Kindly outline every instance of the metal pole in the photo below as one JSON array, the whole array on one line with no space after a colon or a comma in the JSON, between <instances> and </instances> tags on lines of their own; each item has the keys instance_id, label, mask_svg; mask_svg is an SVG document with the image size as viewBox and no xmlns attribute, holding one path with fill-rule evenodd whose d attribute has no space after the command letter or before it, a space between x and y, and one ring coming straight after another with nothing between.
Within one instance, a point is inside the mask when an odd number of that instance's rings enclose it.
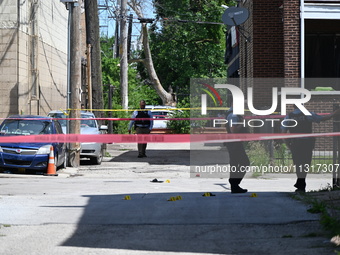
<instances>
[{"instance_id":1,"label":"metal pole","mask_svg":"<svg viewBox=\"0 0 340 255\"><path fill-rule=\"evenodd\" d=\"M126 12L127 4L127 0L121 0L120 21L120 53L120 80L121 92L122 108L124 109L128 109L128 75L127 77L128 71L127 50L127 30L126 25L127 21Z\"/></svg>"},{"instance_id":2,"label":"metal pole","mask_svg":"<svg viewBox=\"0 0 340 255\"><path fill-rule=\"evenodd\" d=\"M113 85L109 85L108 103L108 107L110 111L109 112L109 118L112 118L112 99L113 89ZM113 132L113 124L111 120L110 120L108 124L109 132L111 135Z\"/></svg>"},{"instance_id":3,"label":"metal pole","mask_svg":"<svg viewBox=\"0 0 340 255\"><path fill-rule=\"evenodd\" d=\"M333 138L333 164L339 164L340 162L339 155L340 157L339 152L340 142L339 137L335 136ZM340 185L340 177L339 170L337 167L333 167L333 180L332 185L333 183L333 188L339 187ZM339 132L339 126L340 119L339 117L335 117L333 121L333 132ZM333 104L333 111L339 109L339 105L337 104Z\"/></svg>"}]
</instances>

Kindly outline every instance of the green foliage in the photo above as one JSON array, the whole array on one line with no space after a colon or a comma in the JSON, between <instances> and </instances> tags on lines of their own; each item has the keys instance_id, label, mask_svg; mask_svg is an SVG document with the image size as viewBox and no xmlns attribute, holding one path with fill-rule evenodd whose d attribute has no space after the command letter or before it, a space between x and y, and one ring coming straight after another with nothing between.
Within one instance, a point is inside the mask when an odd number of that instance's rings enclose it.
<instances>
[{"instance_id":1,"label":"green foliage","mask_svg":"<svg viewBox=\"0 0 340 255\"><path fill-rule=\"evenodd\" d=\"M100 38L101 46L102 55L100 56L108 58L112 58L114 54L113 48L114 42L115 41L114 37L111 37L109 38L105 36Z\"/></svg>"},{"instance_id":2,"label":"green foliage","mask_svg":"<svg viewBox=\"0 0 340 255\"><path fill-rule=\"evenodd\" d=\"M290 150L289 150L287 146L284 142L280 141L279 142L275 141L274 144L274 156L277 162L275 162L276 164L274 165L288 165L292 163Z\"/></svg>"},{"instance_id":3,"label":"green foliage","mask_svg":"<svg viewBox=\"0 0 340 255\"><path fill-rule=\"evenodd\" d=\"M320 221L323 227L328 231L329 231L332 236L340 234L340 220L334 217L330 216L329 212L328 214L328 209L329 209L326 204L322 201L319 201L315 199L311 202L311 208L307 210L308 212L313 213L319 213L321 214Z\"/></svg>"},{"instance_id":4,"label":"green foliage","mask_svg":"<svg viewBox=\"0 0 340 255\"><path fill-rule=\"evenodd\" d=\"M156 0L155 2L157 16L163 20L168 19L169 21L163 22L161 28L154 24L151 28L150 38L151 42L151 49L153 56L154 65L158 75L163 85L166 89L170 86L177 92L181 94L188 94L190 78L202 78L225 77L226 73L226 65L224 64L225 42L225 26L221 25L196 23L196 21L220 22L224 9L220 6L227 3L221 0L203 1ZM176 20L185 20L189 22L179 22Z\"/></svg>"},{"instance_id":5,"label":"green foliage","mask_svg":"<svg viewBox=\"0 0 340 255\"><path fill-rule=\"evenodd\" d=\"M256 166L268 166L270 163L270 158L267 152L263 143L259 141L251 141L247 143L246 147L246 151L248 155L251 165Z\"/></svg>"},{"instance_id":6,"label":"green foliage","mask_svg":"<svg viewBox=\"0 0 340 255\"><path fill-rule=\"evenodd\" d=\"M168 128L172 129L173 133L180 134L186 134L190 133L190 120L170 120L167 124L167 128ZM190 118L190 111L188 110L183 110L182 112L178 111L171 115L172 118ZM190 106L189 102L188 102L185 100L182 101L177 104L178 109L179 108L189 108Z\"/></svg>"},{"instance_id":7,"label":"green foliage","mask_svg":"<svg viewBox=\"0 0 340 255\"><path fill-rule=\"evenodd\" d=\"M326 211L326 205L322 202L320 202L316 200L314 200L312 204L312 207L310 209L306 210L311 213L325 213Z\"/></svg>"},{"instance_id":8,"label":"green foliage","mask_svg":"<svg viewBox=\"0 0 340 255\"><path fill-rule=\"evenodd\" d=\"M150 46L153 58L155 69L163 86L167 91L171 87L177 95L179 99L188 99L190 94L190 78L205 78L226 77L226 66L224 63L226 25L207 24L197 23L197 21L217 22L221 22L221 18L224 11L220 4L230 4L235 5L234 1L212 0L196 0L192 1L186 0L182 1L172 0L154 0L157 17L163 20L168 19L170 22L156 23L150 26ZM120 76L119 59L112 59L113 53L112 45L114 44L114 37L109 38L101 38L103 81L104 102L105 108L108 108L108 98L109 84L114 86L112 109L121 109L120 86ZM143 65L129 65L128 77L129 83L129 105L130 109L138 108L138 104L141 99L146 100L147 104L161 104L160 99L153 87L147 84L148 76ZM190 133L190 121L178 121L169 123L179 133ZM115 121L114 126L115 133L126 133L127 125L126 121ZM131 113L113 111L111 117L125 117ZM185 111L177 117L190 117L190 111ZM182 102L182 106L190 107L190 105ZM179 22L174 20L186 20L190 22Z\"/></svg>"},{"instance_id":9,"label":"green foliage","mask_svg":"<svg viewBox=\"0 0 340 255\"><path fill-rule=\"evenodd\" d=\"M126 134L128 133L128 129L129 121L125 121L126 120L122 121L114 121L113 124L113 133L118 134ZM114 117L117 118L130 118L131 116L131 112L123 111L118 111L114 112Z\"/></svg>"},{"instance_id":10,"label":"green foliage","mask_svg":"<svg viewBox=\"0 0 340 255\"><path fill-rule=\"evenodd\" d=\"M131 112L119 111L122 107L121 106L121 99L120 76L119 59L110 58L105 56L112 56L112 51L110 54L110 50L105 41L101 46L105 54L102 58L102 76L104 87L103 86L104 98L104 105L105 109L108 109L109 95L109 85L112 85L114 89L112 96L112 118L127 118L131 117ZM139 100L145 100L147 104L158 104L159 97L154 89L149 85L144 85L138 77L136 67L130 64L128 72L128 79L129 107L130 109L134 109L139 108ZM114 133L118 133L120 134L127 133L128 121L113 121L113 127ZM113 39L111 38L106 40L110 44ZM106 118L110 115L106 112Z\"/></svg>"}]
</instances>

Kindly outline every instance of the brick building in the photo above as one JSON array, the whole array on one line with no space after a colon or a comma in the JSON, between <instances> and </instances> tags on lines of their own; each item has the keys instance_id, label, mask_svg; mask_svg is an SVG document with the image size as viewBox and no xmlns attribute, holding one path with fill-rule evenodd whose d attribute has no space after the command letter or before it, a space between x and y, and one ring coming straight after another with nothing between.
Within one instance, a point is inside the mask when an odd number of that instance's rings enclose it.
<instances>
[{"instance_id":1,"label":"brick building","mask_svg":"<svg viewBox=\"0 0 340 255\"><path fill-rule=\"evenodd\" d=\"M255 93L253 106L260 107L271 106L271 87L286 86L303 87L311 91L313 97L306 106L308 110L319 112L330 112L334 103L340 103L340 85L339 81L340 73L340 0L291 0L287 1L279 0L239 0L239 7L246 7L250 13L248 20L240 26L245 36L234 32L234 44L228 44L227 63L229 67L228 72L228 77L241 77L241 82L240 86L245 92L249 82L242 83L242 78L303 78L298 80L291 79L290 82L281 83L251 82ZM232 32L228 35L232 38Z\"/></svg>"},{"instance_id":2,"label":"brick building","mask_svg":"<svg viewBox=\"0 0 340 255\"><path fill-rule=\"evenodd\" d=\"M245 93L248 86L252 86L254 91L253 101L256 108L270 108L272 101L271 88L285 86L306 88L311 91L312 96L310 101L304 105L308 110L320 113L328 113L333 111L333 106L340 103L340 0L333 0L240 0L238 5L248 9L250 14L248 20L240 26L245 36L230 29L229 36L234 38L229 39L227 50L228 77L240 77L240 86ZM314 125L314 132L333 132L332 122L328 122L323 125ZM331 138L321 138L326 140L318 144L318 149L328 144L332 144ZM285 78L279 79L275 82L271 79L266 82L267 78ZM266 79L252 79L254 78L264 78Z\"/></svg>"},{"instance_id":3,"label":"brick building","mask_svg":"<svg viewBox=\"0 0 340 255\"><path fill-rule=\"evenodd\" d=\"M59 1L48 1L36 0L28 1L4 0L0 2L0 75L0 117L3 118L13 114L33 114L46 115L51 109L66 108L67 84L67 68L68 12L64 4Z\"/></svg>"}]
</instances>

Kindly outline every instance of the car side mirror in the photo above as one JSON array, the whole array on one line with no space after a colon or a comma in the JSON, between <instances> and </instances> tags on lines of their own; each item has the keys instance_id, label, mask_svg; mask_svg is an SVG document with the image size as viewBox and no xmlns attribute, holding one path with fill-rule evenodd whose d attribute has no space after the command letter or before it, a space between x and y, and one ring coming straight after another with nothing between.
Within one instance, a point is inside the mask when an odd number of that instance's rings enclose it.
<instances>
[{"instance_id":1,"label":"car side mirror","mask_svg":"<svg viewBox=\"0 0 340 255\"><path fill-rule=\"evenodd\" d=\"M99 130L103 131L107 131L108 129L109 128L105 125L101 125L99 128Z\"/></svg>"}]
</instances>

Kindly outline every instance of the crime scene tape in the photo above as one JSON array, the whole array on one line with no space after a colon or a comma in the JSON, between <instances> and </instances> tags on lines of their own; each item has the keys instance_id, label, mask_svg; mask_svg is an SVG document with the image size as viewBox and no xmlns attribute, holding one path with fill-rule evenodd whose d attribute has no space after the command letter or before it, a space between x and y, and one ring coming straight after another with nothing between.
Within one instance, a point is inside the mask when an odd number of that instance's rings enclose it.
<instances>
[{"instance_id":1,"label":"crime scene tape","mask_svg":"<svg viewBox=\"0 0 340 255\"><path fill-rule=\"evenodd\" d=\"M160 120L206 120L221 119L225 119L220 117L216 117L196 118L172 118L164 117L166 118L161 117L163 118L89 118L90 121L91 120L98 120L117 121L127 121L134 120L132 121L139 120L151 120L155 121ZM45 120L43 119L49 120L52 118L49 117L45 117L47 118L10 118L13 120L17 119L22 120ZM89 120L85 118L53 118L53 119L58 120ZM3 119L9 119L7 118L0 118L0 120Z\"/></svg>"},{"instance_id":2,"label":"crime scene tape","mask_svg":"<svg viewBox=\"0 0 340 255\"><path fill-rule=\"evenodd\" d=\"M184 120L188 120L193 121L198 120L215 120L219 119L224 120L226 119L223 117L199 117L179 118L173 118L165 116L166 117L162 116L161 118L157 118L158 115L154 115L155 118L91 118L91 120L115 121L121 121L150 120L156 121L165 120L177 120L175 121ZM244 116L244 119L252 119L256 116L256 119L282 119L286 117L286 115L247 115L249 116ZM83 118L55 118L53 119L60 120L86 120ZM23 120L42 120L45 118L19 118L17 119ZM318 113L318 115L326 115L330 113L328 113ZM0 118L0 120L3 120L8 118ZM46 117L46 119L51 119L51 117ZM12 119L16 119L17 118L10 118Z\"/></svg>"},{"instance_id":3,"label":"crime scene tape","mask_svg":"<svg viewBox=\"0 0 340 255\"><path fill-rule=\"evenodd\" d=\"M81 134L63 134L41 135L36 135L0 136L0 143L82 143L86 142L103 143L203 143L217 143L240 142L245 141L266 140L287 139L296 138L319 137L327 136L326 137L340 136L340 132L332 132L328 133L298 134L280 134L266 133L258 134L260 133L252 134L229 134L225 133L205 134L148 134L144 135L142 134L135 135L127 134L101 134L97 135Z\"/></svg>"},{"instance_id":4,"label":"crime scene tape","mask_svg":"<svg viewBox=\"0 0 340 255\"><path fill-rule=\"evenodd\" d=\"M91 120L95 120L114 121L129 121L134 120L132 121L141 120L151 120L155 121L168 120L180 121L181 120L198 121L203 120L215 120L219 119L224 120L226 119L222 117L211 117L183 118L177 118L165 117L159 118L155 117L157 118L91 118ZM283 118L286 116L280 115L271 115L266 117L262 116L256 116L257 119L262 119L266 118L267 119L276 119ZM87 120L84 118L55 118L53 119L60 120ZM23 120L36 120L36 119L40 120L44 120L44 118L19 118L17 119ZM255 116L245 116L244 119L250 119ZM6 119L8 118L0 118L0 120ZM51 119L50 117L46 117L46 119ZM10 118L12 119L16 119L17 118Z\"/></svg>"}]
</instances>

